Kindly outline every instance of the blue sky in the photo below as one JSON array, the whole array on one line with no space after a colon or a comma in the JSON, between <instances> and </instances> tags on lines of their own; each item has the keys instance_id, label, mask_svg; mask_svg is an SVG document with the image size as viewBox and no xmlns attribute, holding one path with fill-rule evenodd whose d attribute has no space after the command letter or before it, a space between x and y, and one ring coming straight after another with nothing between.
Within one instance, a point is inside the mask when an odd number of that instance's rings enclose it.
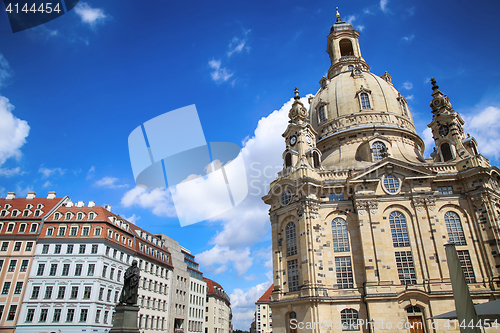
<instances>
[{"instance_id":1,"label":"blue sky","mask_svg":"<svg viewBox=\"0 0 500 333\"><path fill-rule=\"evenodd\" d=\"M497 15L500 5L497 1L374 1L218 1L150 1L82 2L68 14L39 27L13 34L4 13L0 13L0 197L13 190L21 198L31 189L42 197L52 190L75 201L95 201L98 205L111 204L112 210L151 232L165 233L196 254L206 276L220 283L232 297L235 328L248 330L254 310L253 304L271 283L270 224L267 217L267 207L259 200L280 164L284 145L281 134L285 129L294 86L298 86L302 96L315 93L329 66L326 43L330 27L335 21L335 6L339 7L342 19L349 21L361 32L360 42L362 54L374 73L381 75L387 70L392 76L394 85L408 100L418 132L426 142L426 151L432 150L432 139L425 127L430 121L431 77L435 77L443 92L449 96L454 107L466 121L466 130L478 139L480 151L498 166L500 155L500 70L498 66L500 39ZM180 228L168 191L148 191L135 187L128 151L127 138L131 131L144 122L161 114L191 104L196 104L207 142L236 142L242 149L251 186L248 198L236 208L217 218Z\"/></svg>"}]
</instances>

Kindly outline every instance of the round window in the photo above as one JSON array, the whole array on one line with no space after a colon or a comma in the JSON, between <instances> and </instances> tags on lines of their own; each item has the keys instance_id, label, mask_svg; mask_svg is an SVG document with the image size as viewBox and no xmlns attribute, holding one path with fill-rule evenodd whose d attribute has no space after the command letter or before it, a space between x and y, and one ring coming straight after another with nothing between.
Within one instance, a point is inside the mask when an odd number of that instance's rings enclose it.
<instances>
[{"instance_id":1,"label":"round window","mask_svg":"<svg viewBox=\"0 0 500 333\"><path fill-rule=\"evenodd\" d=\"M291 201L292 197L292 193L289 189L285 189L283 193L282 192L281 201L281 205L284 206L288 205Z\"/></svg>"},{"instance_id":2,"label":"round window","mask_svg":"<svg viewBox=\"0 0 500 333\"><path fill-rule=\"evenodd\" d=\"M386 191L391 194L395 194L395 193L399 192L400 187L400 183L398 178L392 175L386 175L384 178L383 184Z\"/></svg>"}]
</instances>

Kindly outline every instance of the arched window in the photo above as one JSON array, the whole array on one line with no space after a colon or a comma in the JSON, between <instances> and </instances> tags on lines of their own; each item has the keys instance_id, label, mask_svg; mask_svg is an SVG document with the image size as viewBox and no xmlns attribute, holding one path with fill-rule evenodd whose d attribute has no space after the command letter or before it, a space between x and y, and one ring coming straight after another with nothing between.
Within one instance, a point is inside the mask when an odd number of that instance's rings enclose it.
<instances>
[{"instance_id":1,"label":"arched window","mask_svg":"<svg viewBox=\"0 0 500 333\"><path fill-rule=\"evenodd\" d=\"M444 142L446 143L440 144L442 145L440 147L443 158L444 163L445 162L453 159L453 157L449 143L448 143Z\"/></svg>"},{"instance_id":2,"label":"arched window","mask_svg":"<svg viewBox=\"0 0 500 333\"><path fill-rule=\"evenodd\" d=\"M71 218L71 213L67 212L69 213L66 213L65 221L66 220L70 220Z\"/></svg>"},{"instance_id":3,"label":"arched window","mask_svg":"<svg viewBox=\"0 0 500 333\"><path fill-rule=\"evenodd\" d=\"M397 193L399 190L400 184L398 178L393 175L386 175L384 178L384 180L383 185L386 191L391 194Z\"/></svg>"},{"instance_id":4,"label":"arched window","mask_svg":"<svg viewBox=\"0 0 500 333\"><path fill-rule=\"evenodd\" d=\"M450 241L457 245L466 245L466 242L459 215L452 211L449 211L445 213L444 217L449 238Z\"/></svg>"},{"instance_id":5,"label":"arched window","mask_svg":"<svg viewBox=\"0 0 500 333\"><path fill-rule=\"evenodd\" d=\"M406 308L406 312L409 314L423 313L422 312L422 311L420 307L416 306L410 306Z\"/></svg>"},{"instance_id":6,"label":"arched window","mask_svg":"<svg viewBox=\"0 0 500 333\"><path fill-rule=\"evenodd\" d=\"M351 41L348 39L342 39L339 43L341 53L341 57L348 56L352 56L353 54L353 49Z\"/></svg>"},{"instance_id":7,"label":"arched window","mask_svg":"<svg viewBox=\"0 0 500 333\"><path fill-rule=\"evenodd\" d=\"M364 92L360 94L360 98L361 106L362 109L370 109L371 107L368 94Z\"/></svg>"},{"instance_id":8,"label":"arched window","mask_svg":"<svg viewBox=\"0 0 500 333\"><path fill-rule=\"evenodd\" d=\"M332 230L333 244L334 252L346 252L350 251L349 240L349 236L347 228L347 225L345 220L341 218L335 218L332 222Z\"/></svg>"},{"instance_id":9,"label":"arched window","mask_svg":"<svg viewBox=\"0 0 500 333\"><path fill-rule=\"evenodd\" d=\"M394 247L401 247L410 246L409 242L409 238L405 218L403 214L397 211L395 211L390 214L389 218L392 236L393 242Z\"/></svg>"},{"instance_id":10,"label":"arched window","mask_svg":"<svg viewBox=\"0 0 500 333\"><path fill-rule=\"evenodd\" d=\"M325 121L326 121L325 105L323 105L319 107L318 118L319 116L319 123L321 123Z\"/></svg>"},{"instance_id":11,"label":"arched window","mask_svg":"<svg viewBox=\"0 0 500 333\"><path fill-rule=\"evenodd\" d=\"M373 161L377 161L382 160L387 149L384 143L380 141L377 141L372 144L372 147Z\"/></svg>"},{"instance_id":12,"label":"arched window","mask_svg":"<svg viewBox=\"0 0 500 333\"><path fill-rule=\"evenodd\" d=\"M319 156L317 152L313 152L313 160L314 168L319 168L320 166Z\"/></svg>"},{"instance_id":13,"label":"arched window","mask_svg":"<svg viewBox=\"0 0 500 333\"><path fill-rule=\"evenodd\" d=\"M287 224L286 229L286 240L287 256L289 256L297 254L297 245L296 230L295 223L291 222Z\"/></svg>"},{"instance_id":14,"label":"arched window","mask_svg":"<svg viewBox=\"0 0 500 333\"><path fill-rule=\"evenodd\" d=\"M289 153L288 152L285 156L285 167L290 167L292 165L291 154Z\"/></svg>"},{"instance_id":15,"label":"arched window","mask_svg":"<svg viewBox=\"0 0 500 333\"><path fill-rule=\"evenodd\" d=\"M345 309L341 311L341 316L342 330L345 331L355 331L359 330L358 321L358 311L354 309Z\"/></svg>"},{"instance_id":16,"label":"arched window","mask_svg":"<svg viewBox=\"0 0 500 333\"><path fill-rule=\"evenodd\" d=\"M288 316L288 323L287 332L292 333L296 333L297 331L297 316L295 312L290 312ZM292 328L293 327L295 328Z\"/></svg>"}]
</instances>

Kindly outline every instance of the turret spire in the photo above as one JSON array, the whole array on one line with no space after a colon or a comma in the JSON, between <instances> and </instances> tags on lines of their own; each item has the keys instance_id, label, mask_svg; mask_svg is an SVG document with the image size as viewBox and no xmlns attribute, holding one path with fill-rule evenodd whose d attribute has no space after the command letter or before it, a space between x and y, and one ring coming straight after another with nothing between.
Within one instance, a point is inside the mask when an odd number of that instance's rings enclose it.
<instances>
[{"instance_id":1,"label":"turret spire","mask_svg":"<svg viewBox=\"0 0 500 333\"><path fill-rule=\"evenodd\" d=\"M340 14L338 10L338 7L336 7L336 18L337 16L336 22L341 22Z\"/></svg>"}]
</instances>

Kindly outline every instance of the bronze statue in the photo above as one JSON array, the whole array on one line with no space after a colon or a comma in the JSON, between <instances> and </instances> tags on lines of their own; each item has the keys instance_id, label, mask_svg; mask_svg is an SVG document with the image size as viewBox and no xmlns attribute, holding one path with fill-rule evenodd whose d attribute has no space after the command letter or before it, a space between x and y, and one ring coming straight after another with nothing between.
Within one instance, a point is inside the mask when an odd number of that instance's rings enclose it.
<instances>
[{"instance_id":1,"label":"bronze statue","mask_svg":"<svg viewBox=\"0 0 500 333\"><path fill-rule=\"evenodd\" d=\"M119 302L119 304L128 305L136 305L138 296L138 290L140 274L140 270L137 266L137 261L133 259L132 264L125 272L124 275L124 283L122 291Z\"/></svg>"}]
</instances>

